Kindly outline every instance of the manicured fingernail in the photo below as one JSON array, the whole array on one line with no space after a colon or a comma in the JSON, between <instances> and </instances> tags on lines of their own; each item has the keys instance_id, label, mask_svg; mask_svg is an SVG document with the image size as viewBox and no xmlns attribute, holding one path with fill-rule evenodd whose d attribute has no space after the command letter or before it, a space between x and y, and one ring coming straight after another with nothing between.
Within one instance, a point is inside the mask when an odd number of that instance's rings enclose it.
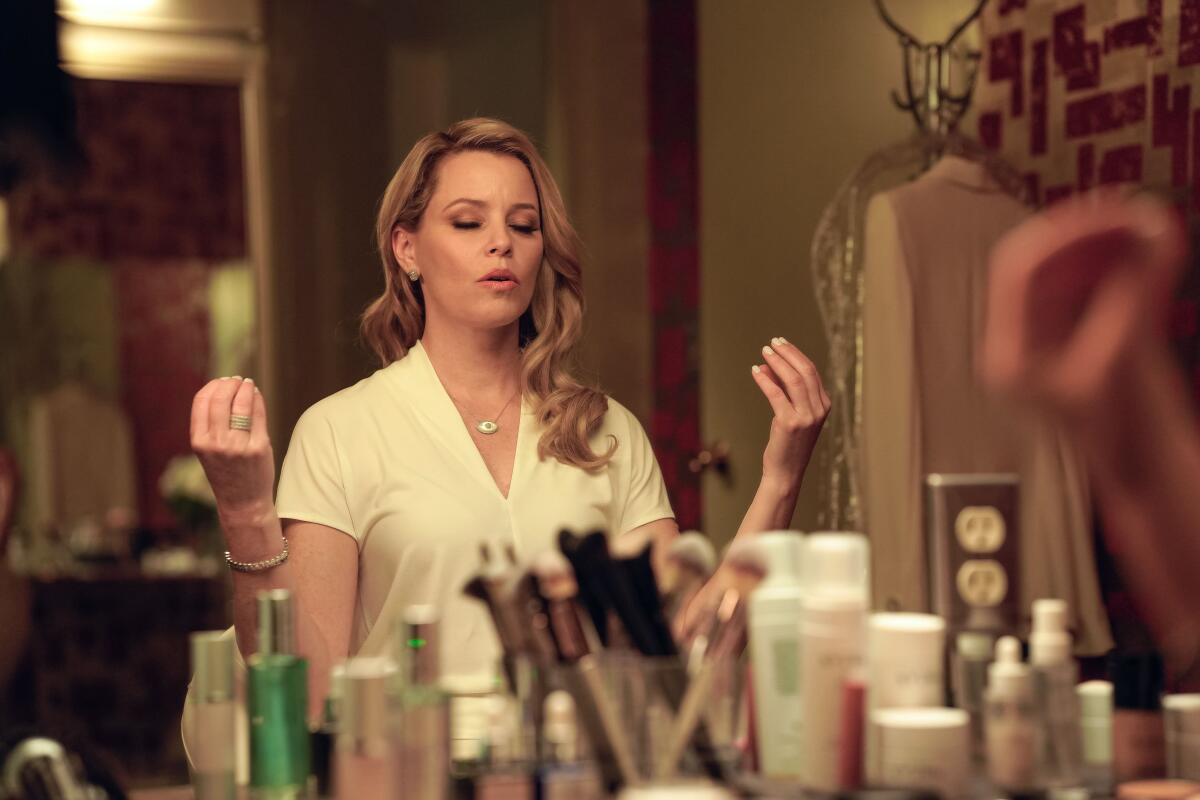
<instances>
[{"instance_id":1,"label":"manicured fingernail","mask_svg":"<svg viewBox=\"0 0 1200 800\"><path fill-rule=\"evenodd\" d=\"M761 372L761 368L757 365L753 365L752 368L752 373L757 374Z\"/></svg>"},{"instance_id":2,"label":"manicured fingernail","mask_svg":"<svg viewBox=\"0 0 1200 800\"><path fill-rule=\"evenodd\" d=\"M260 389L256 386L255 385L254 391L256 395L257 395L261 394Z\"/></svg>"},{"instance_id":3,"label":"manicured fingernail","mask_svg":"<svg viewBox=\"0 0 1200 800\"><path fill-rule=\"evenodd\" d=\"M764 346L762 351L764 355L774 355L775 351L769 346Z\"/></svg>"},{"instance_id":4,"label":"manicured fingernail","mask_svg":"<svg viewBox=\"0 0 1200 800\"><path fill-rule=\"evenodd\" d=\"M225 380L229 380L229 376L223 376L220 380L224 381Z\"/></svg>"},{"instance_id":5,"label":"manicured fingernail","mask_svg":"<svg viewBox=\"0 0 1200 800\"><path fill-rule=\"evenodd\" d=\"M776 345L788 344L787 340L783 337L777 337Z\"/></svg>"},{"instance_id":6,"label":"manicured fingernail","mask_svg":"<svg viewBox=\"0 0 1200 800\"><path fill-rule=\"evenodd\" d=\"M255 381L251 378L246 378L245 377L244 382L253 385Z\"/></svg>"},{"instance_id":7,"label":"manicured fingernail","mask_svg":"<svg viewBox=\"0 0 1200 800\"><path fill-rule=\"evenodd\" d=\"M242 376L238 375L234 375L233 378L235 380L243 380Z\"/></svg>"}]
</instances>

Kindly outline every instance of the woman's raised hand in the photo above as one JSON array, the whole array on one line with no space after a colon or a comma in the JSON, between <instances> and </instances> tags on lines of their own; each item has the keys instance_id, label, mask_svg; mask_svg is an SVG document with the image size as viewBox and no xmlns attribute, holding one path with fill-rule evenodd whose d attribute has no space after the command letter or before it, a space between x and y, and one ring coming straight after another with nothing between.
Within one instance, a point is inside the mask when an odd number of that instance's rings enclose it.
<instances>
[{"instance_id":1,"label":"woman's raised hand","mask_svg":"<svg viewBox=\"0 0 1200 800\"><path fill-rule=\"evenodd\" d=\"M191 445L202 464L217 501L218 510L225 527L243 521L254 521L273 511L274 463L273 452L268 433L266 411L263 396L252 380L233 377L212 380L195 395L191 415Z\"/></svg>"},{"instance_id":2,"label":"woman's raised hand","mask_svg":"<svg viewBox=\"0 0 1200 800\"><path fill-rule=\"evenodd\" d=\"M753 377L774 411L769 438L763 457L763 480L794 491L798 488L830 408L831 402L813 362L800 350L781 336L762 349L765 365L755 365L752 370Z\"/></svg>"},{"instance_id":3,"label":"woman's raised hand","mask_svg":"<svg viewBox=\"0 0 1200 800\"><path fill-rule=\"evenodd\" d=\"M993 388L1032 400L1071 419L1091 416L1129 377L1129 365L1147 341L1163 341L1163 320L1187 253L1184 229L1172 208L1146 197L1129 199L1110 189L1065 201L1029 219L1006 236L992 252L986 328L980 352L981 376Z\"/></svg>"}]
</instances>

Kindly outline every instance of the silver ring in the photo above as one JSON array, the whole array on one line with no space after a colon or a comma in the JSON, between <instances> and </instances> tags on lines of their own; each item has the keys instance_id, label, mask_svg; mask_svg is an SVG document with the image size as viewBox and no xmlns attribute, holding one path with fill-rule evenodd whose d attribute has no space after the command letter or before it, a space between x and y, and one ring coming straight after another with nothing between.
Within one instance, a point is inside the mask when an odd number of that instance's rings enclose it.
<instances>
[{"instance_id":1,"label":"silver ring","mask_svg":"<svg viewBox=\"0 0 1200 800\"><path fill-rule=\"evenodd\" d=\"M252 416L231 414L229 421L229 428L233 430L239 430L250 431L252 424Z\"/></svg>"}]
</instances>

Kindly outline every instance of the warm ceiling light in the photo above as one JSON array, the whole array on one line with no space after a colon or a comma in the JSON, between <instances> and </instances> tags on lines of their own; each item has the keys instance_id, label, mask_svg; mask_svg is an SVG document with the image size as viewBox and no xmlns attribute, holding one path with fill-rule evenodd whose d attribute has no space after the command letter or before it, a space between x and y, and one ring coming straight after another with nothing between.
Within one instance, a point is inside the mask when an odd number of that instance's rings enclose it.
<instances>
[{"instance_id":1,"label":"warm ceiling light","mask_svg":"<svg viewBox=\"0 0 1200 800\"><path fill-rule=\"evenodd\" d=\"M161 0L60 0L60 7L72 11L94 17L100 17L108 15L123 15L143 13L152 9L159 4Z\"/></svg>"}]
</instances>

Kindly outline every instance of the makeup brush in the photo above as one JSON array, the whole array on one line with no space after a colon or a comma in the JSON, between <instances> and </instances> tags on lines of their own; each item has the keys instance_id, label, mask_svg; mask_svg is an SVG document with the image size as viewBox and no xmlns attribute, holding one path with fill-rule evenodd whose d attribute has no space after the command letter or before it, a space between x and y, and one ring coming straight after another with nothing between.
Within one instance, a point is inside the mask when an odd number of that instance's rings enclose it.
<instances>
[{"instance_id":1,"label":"makeup brush","mask_svg":"<svg viewBox=\"0 0 1200 800\"><path fill-rule=\"evenodd\" d=\"M595 531L580 540L572 558L571 554L566 554L575 570L582 594L596 586L599 602L610 604L641 654L648 657L663 657L668 661L678 656L678 650L668 631L658 629L651 620L656 611L661 614L661 607L657 602L646 608L639 600L630 567L619 567L609 553L607 536L601 531ZM673 711L678 712L687 686L687 675L680 661L678 670L654 668L655 679L664 698ZM692 744L709 776L719 781L725 778L725 771L716 757L705 725L701 722L693 731ZM649 577L649 593L658 596L651 569ZM642 574L639 567L632 567L633 573Z\"/></svg>"},{"instance_id":2,"label":"makeup brush","mask_svg":"<svg viewBox=\"0 0 1200 800\"><path fill-rule=\"evenodd\" d=\"M703 534L697 531L689 531L679 535L668 546L664 561L663 577L660 584L664 598L664 614L668 620L673 620L712 575L717 563L716 552L710 540Z\"/></svg>"},{"instance_id":3,"label":"makeup brush","mask_svg":"<svg viewBox=\"0 0 1200 800\"><path fill-rule=\"evenodd\" d=\"M566 559L549 552L538 557L533 566L537 587L544 601L547 619L557 650L558 659L563 666L561 672L566 687L575 701L582 721L587 731L608 790L613 793L622 786L635 783L638 777L629 742L605 691L603 679L590 644L598 638L594 631L589 631L588 618L578 606L578 585Z\"/></svg>"},{"instance_id":4,"label":"makeup brush","mask_svg":"<svg viewBox=\"0 0 1200 800\"><path fill-rule=\"evenodd\" d=\"M591 617L593 626L602 645L606 647L610 645L610 637L608 627L608 612L612 605L607 600L607 592L604 586L585 587L586 573L580 569L582 558L580 551L584 538L567 529L560 531L558 538L559 549L574 570L579 599Z\"/></svg>"},{"instance_id":5,"label":"makeup brush","mask_svg":"<svg viewBox=\"0 0 1200 800\"><path fill-rule=\"evenodd\" d=\"M652 544L643 537L631 536L627 534L617 539L612 545L613 564L630 588L635 601L643 612L655 647L655 655L674 655L679 652L666 620L652 562Z\"/></svg>"},{"instance_id":6,"label":"makeup brush","mask_svg":"<svg viewBox=\"0 0 1200 800\"><path fill-rule=\"evenodd\" d=\"M709 646L682 699L663 754L656 766L656 777L663 779L673 775L689 741L695 740L703 709L711 699L712 688L718 673L717 665L739 658L747 643L747 623L745 606L738 591L732 588L723 594ZM710 744L709 756L716 760ZM734 692L739 687L729 687Z\"/></svg>"}]
</instances>

